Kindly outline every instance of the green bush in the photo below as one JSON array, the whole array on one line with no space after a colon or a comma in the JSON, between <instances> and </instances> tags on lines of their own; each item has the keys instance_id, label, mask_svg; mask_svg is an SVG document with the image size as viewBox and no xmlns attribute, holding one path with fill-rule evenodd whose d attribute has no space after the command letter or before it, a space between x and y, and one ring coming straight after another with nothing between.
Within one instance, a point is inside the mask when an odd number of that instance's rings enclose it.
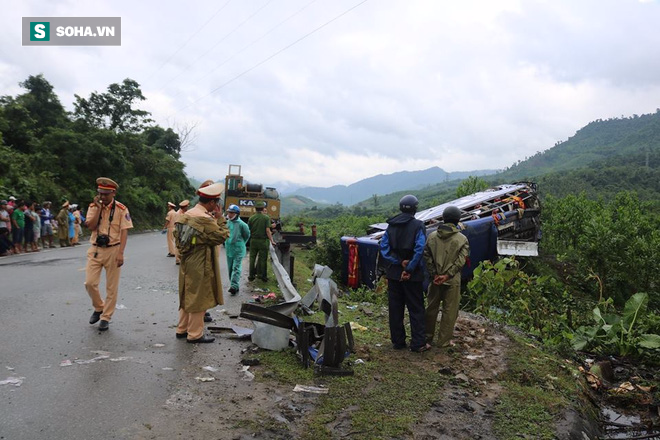
<instances>
[{"instance_id":1,"label":"green bush","mask_svg":"<svg viewBox=\"0 0 660 440\"><path fill-rule=\"evenodd\" d=\"M558 259L575 267L574 272L582 277L581 281L592 279L598 281L591 284L591 293L599 298L612 297L616 306L621 306L634 294L641 291L648 292L651 308L660 308L660 294L658 290L657 275L660 271L660 219L653 214L650 204L641 202L635 193L621 192L610 202L588 200L584 194L567 196L561 199L550 197L544 202L543 221L543 250L557 255Z\"/></svg>"},{"instance_id":2,"label":"green bush","mask_svg":"<svg viewBox=\"0 0 660 440\"><path fill-rule=\"evenodd\" d=\"M550 345L564 345L571 330L572 321L577 309L573 298L561 282L549 275L539 276L531 276L520 270L518 261L512 258L504 258L494 263L485 260L474 270L474 278L469 282L466 293L467 305L476 312L496 321L512 325L539 337Z\"/></svg>"}]
</instances>

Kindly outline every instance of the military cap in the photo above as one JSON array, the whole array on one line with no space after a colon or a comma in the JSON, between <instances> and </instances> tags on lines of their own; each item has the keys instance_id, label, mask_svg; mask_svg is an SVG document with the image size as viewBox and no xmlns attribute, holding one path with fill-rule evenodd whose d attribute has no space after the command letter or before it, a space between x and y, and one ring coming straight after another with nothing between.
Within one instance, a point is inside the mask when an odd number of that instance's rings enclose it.
<instances>
[{"instance_id":1,"label":"military cap","mask_svg":"<svg viewBox=\"0 0 660 440\"><path fill-rule=\"evenodd\" d=\"M187 198L186 200L181 201L179 204L180 207L185 207L189 206L190 202Z\"/></svg>"},{"instance_id":2,"label":"military cap","mask_svg":"<svg viewBox=\"0 0 660 440\"><path fill-rule=\"evenodd\" d=\"M172 207L176 207L177 206L173 203L168 201L167 204L167 205Z\"/></svg>"},{"instance_id":3,"label":"military cap","mask_svg":"<svg viewBox=\"0 0 660 440\"><path fill-rule=\"evenodd\" d=\"M117 190L119 185L113 180L106 177L100 177L96 179L97 187L97 192L107 194Z\"/></svg>"},{"instance_id":4,"label":"military cap","mask_svg":"<svg viewBox=\"0 0 660 440\"><path fill-rule=\"evenodd\" d=\"M12 195L10 195L9 198L10 201L16 201L17 199Z\"/></svg>"},{"instance_id":5,"label":"military cap","mask_svg":"<svg viewBox=\"0 0 660 440\"><path fill-rule=\"evenodd\" d=\"M258 201L255 203L255 207L258 209L264 209L266 207L266 203L263 201Z\"/></svg>"},{"instance_id":6,"label":"military cap","mask_svg":"<svg viewBox=\"0 0 660 440\"><path fill-rule=\"evenodd\" d=\"M200 196L212 199L219 198L224 190L224 183L215 183L210 185L199 188L197 192Z\"/></svg>"}]
</instances>

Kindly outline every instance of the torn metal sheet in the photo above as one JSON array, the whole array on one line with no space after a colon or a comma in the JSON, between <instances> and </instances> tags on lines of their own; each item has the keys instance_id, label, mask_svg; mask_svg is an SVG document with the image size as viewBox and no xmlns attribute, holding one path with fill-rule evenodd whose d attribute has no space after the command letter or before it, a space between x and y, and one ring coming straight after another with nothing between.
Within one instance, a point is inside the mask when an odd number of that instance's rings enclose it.
<instances>
[{"instance_id":1,"label":"torn metal sheet","mask_svg":"<svg viewBox=\"0 0 660 440\"><path fill-rule=\"evenodd\" d=\"M252 320L256 326L251 339L258 347L274 350L280 350L288 347L290 331L294 324L292 318L293 313L297 308L301 298L291 281L287 272L278 259L274 246L269 245L269 250L272 266L281 291L285 299L283 303L265 307L254 304L242 303L240 316Z\"/></svg>"},{"instance_id":2,"label":"torn metal sheet","mask_svg":"<svg viewBox=\"0 0 660 440\"><path fill-rule=\"evenodd\" d=\"M238 338L245 338L251 336L254 330L249 328L237 326L224 327L214 326L208 326L207 329L212 333L228 333L232 336Z\"/></svg>"}]
</instances>

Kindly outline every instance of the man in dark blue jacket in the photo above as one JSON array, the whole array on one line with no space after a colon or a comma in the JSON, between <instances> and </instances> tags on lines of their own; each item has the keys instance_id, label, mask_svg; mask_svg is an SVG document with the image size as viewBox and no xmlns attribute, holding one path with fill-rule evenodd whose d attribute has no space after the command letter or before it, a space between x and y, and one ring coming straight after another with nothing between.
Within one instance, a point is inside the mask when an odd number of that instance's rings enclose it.
<instances>
[{"instance_id":1,"label":"man in dark blue jacket","mask_svg":"<svg viewBox=\"0 0 660 440\"><path fill-rule=\"evenodd\" d=\"M418 199L412 195L407 195L400 199L399 206L401 213L387 220L388 228L380 241L380 252L386 263L386 274L388 281L389 321L391 340L395 349L401 349L406 348L406 334L404 324L405 307L407 307L410 318L411 330L410 350L417 352L422 352L429 349L430 345L425 342L425 314L423 290L424 273L423 268L423 253L426 240L426 234L423 222L414 218L418 204Z\"/></svg>"}]
</instances>

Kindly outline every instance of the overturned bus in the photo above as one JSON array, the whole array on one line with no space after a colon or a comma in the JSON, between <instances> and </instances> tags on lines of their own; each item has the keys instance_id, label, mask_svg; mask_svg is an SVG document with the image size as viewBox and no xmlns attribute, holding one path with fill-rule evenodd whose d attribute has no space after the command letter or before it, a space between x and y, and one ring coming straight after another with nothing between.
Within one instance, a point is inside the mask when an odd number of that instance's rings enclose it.
<instances>
[{"instance_id":1,"label":"overturned bus","mask_svg":"<svg viewBox=\"0 0 660 440\"><path fill-rule=\"evenodd\" d=\"M476 267L482 260L491 260L501 255L537 256L540 237L540 205L537 194L537 185L528 181L496 186L416 213L415 217L425 223L427 235L434 231L442 221L442 214L445 208L451 205L456 206L461 210L461 220L458 226L470 243L470 255L462 273L462 278L469 278ZM379 242L387 227L387 223L378 223L370 226L365 237L349 237L345 236L341 238L342 261L342 280L345 285L355 288L364 285L374 288L380 276L384 273L379 250Z\"/></svg>"}]
</instances>

